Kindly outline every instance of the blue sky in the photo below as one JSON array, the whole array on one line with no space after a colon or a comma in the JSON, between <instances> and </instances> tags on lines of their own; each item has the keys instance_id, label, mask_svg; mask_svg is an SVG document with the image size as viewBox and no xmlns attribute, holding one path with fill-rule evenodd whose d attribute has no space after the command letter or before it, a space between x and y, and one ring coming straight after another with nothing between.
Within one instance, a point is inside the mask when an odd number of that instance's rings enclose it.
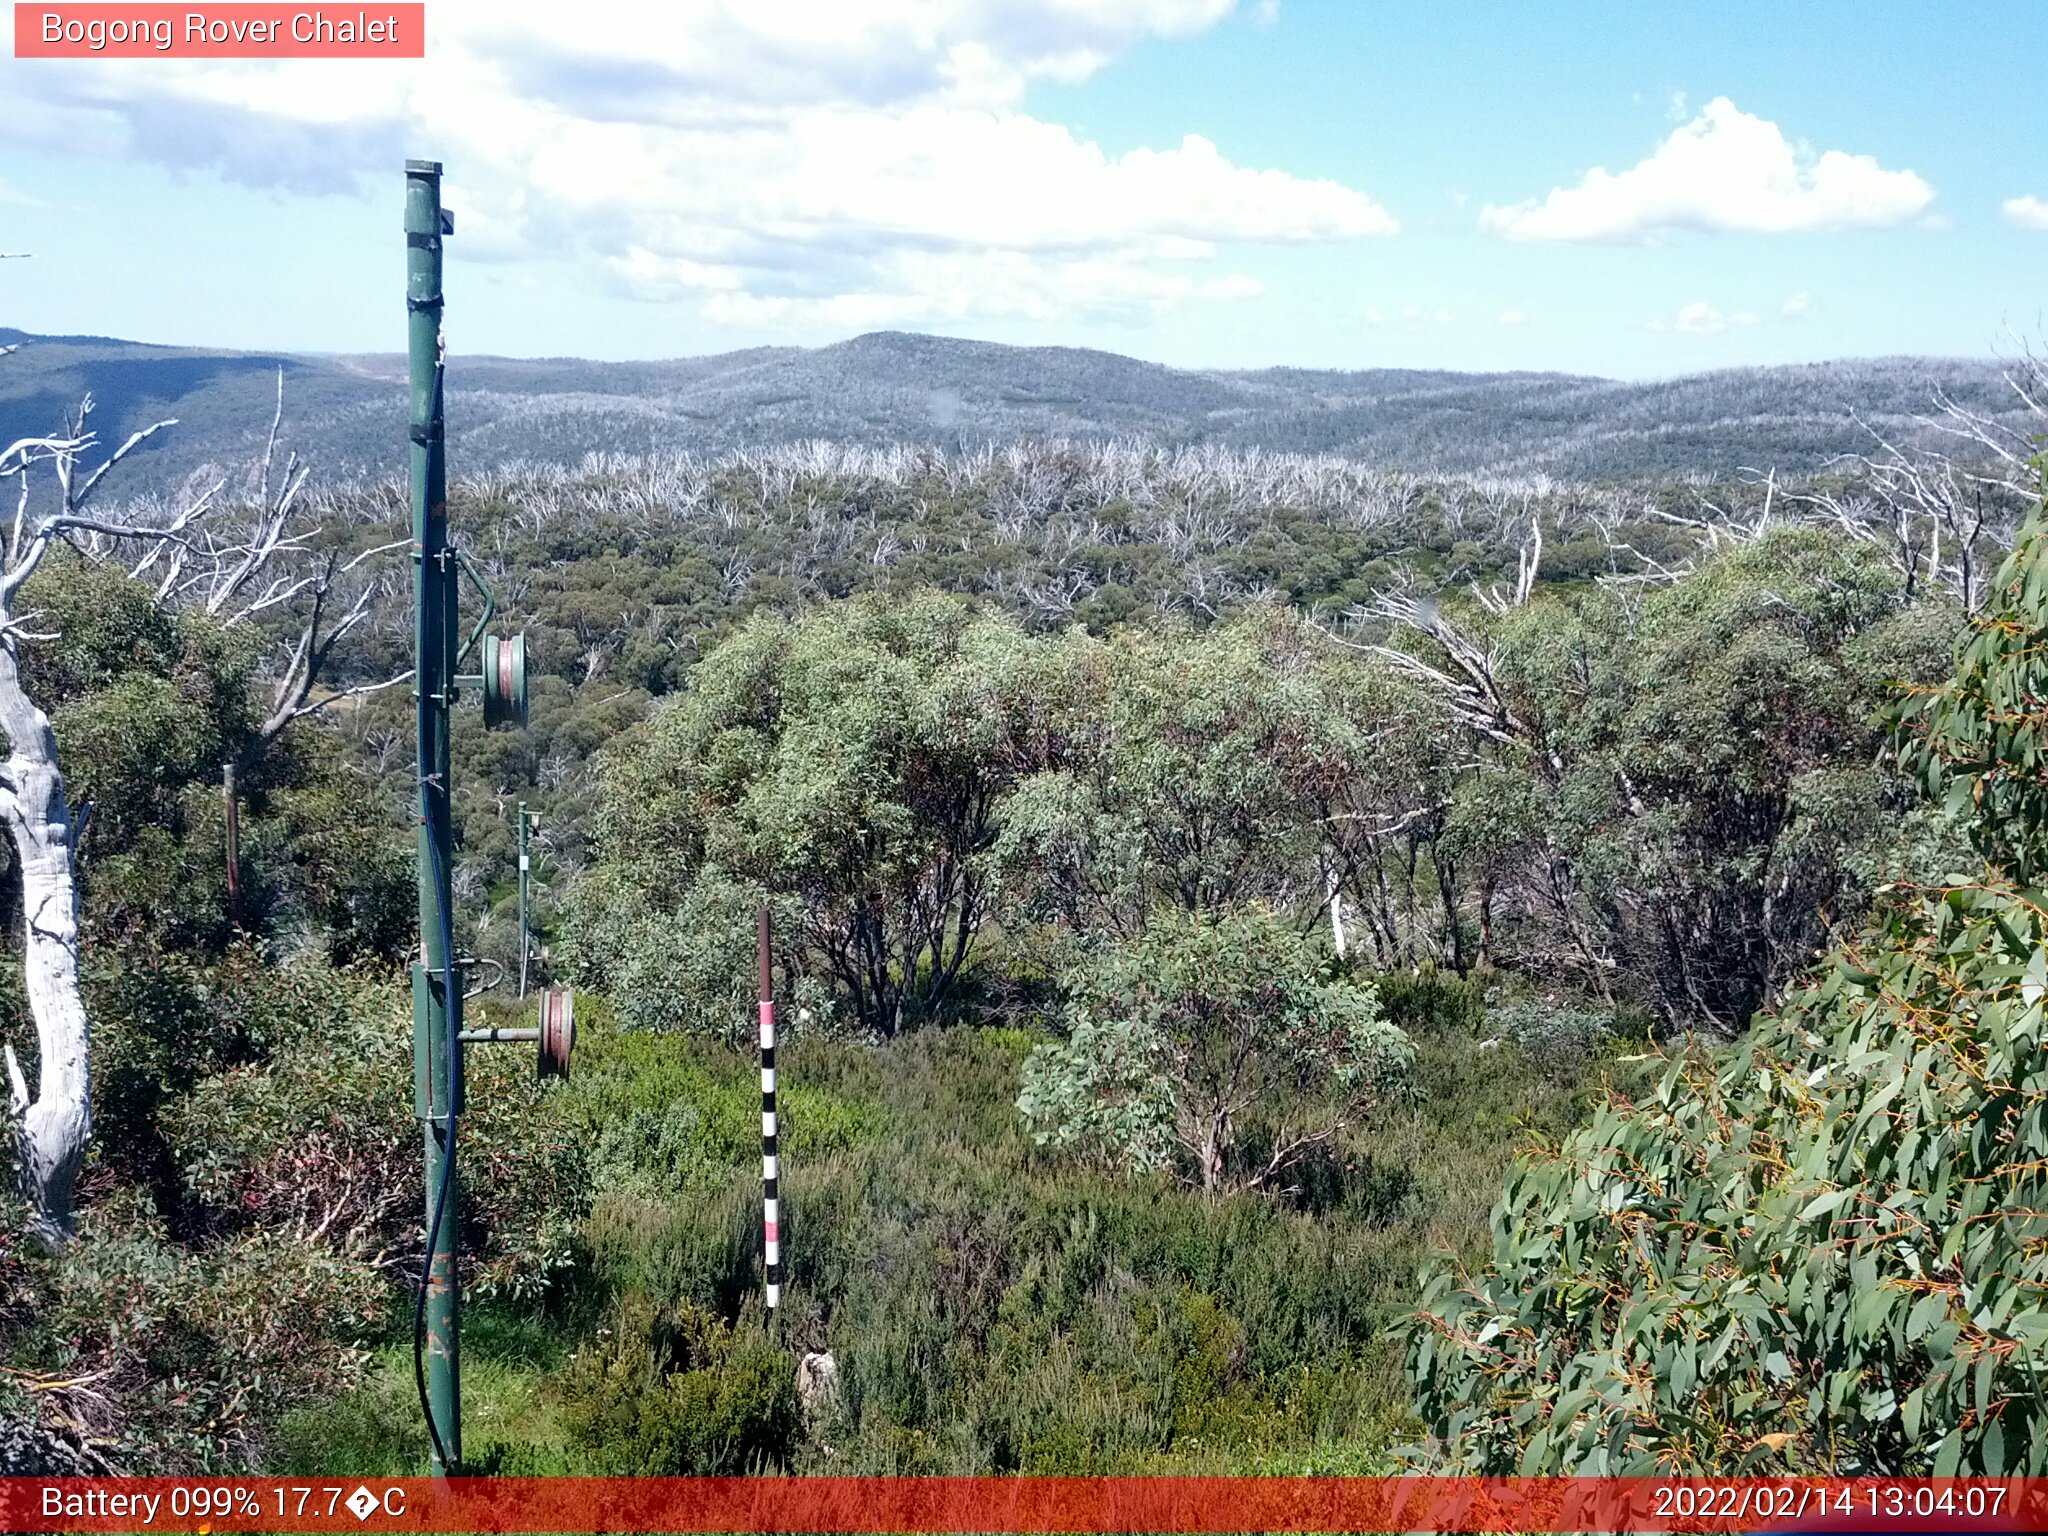
<instances>
[{"instance_id":1,"label":"blue sky","mask_svg":"<svg viewBox=\"0 0 2048 1536\"><path fill-rule=\"evenodd\" d=\"M2037 4L1491 4L1387 0L683 0L664 6L430 0L425 62L0 61L0 252L0 324L192 344L336 351L394 350L402 341L399 161L408 153L444 159L461 226L450 248L450 343L456 351L646 358L824 341L888 326L1024 343L1097 346L1187 366L1544 368L1646 377L1736 364L1892 353L1989 354L2041 336L2048 311L2048 6Z\"/></svg>"}]
</instances>

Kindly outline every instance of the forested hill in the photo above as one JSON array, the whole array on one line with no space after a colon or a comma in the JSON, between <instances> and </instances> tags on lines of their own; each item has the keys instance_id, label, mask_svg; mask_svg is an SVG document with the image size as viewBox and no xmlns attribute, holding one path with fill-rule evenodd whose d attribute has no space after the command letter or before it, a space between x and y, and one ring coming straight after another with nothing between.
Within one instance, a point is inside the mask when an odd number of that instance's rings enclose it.
<instances>
[{"instance_id":1,"label":"forested hill","mask_svg":"<svg viewBox=\"0 0 2048 1536\"><path fill-rule=\"evenodd\" d=\"M1019 347L903 333L875 333L819 349L763 348L665 362L455 357L449 409L452 454L465 470L525 461L576 463L589 451L713 451L811 438L858 444L929 443L948 448L1042 437L1125 438L1351 456L1399 470L1533 474L1594 481L1730 474L1749 466L1796 474L1872 445L1864 424L1901 439L1928 441L1918 421L1938 388L1965 405L2020 421L2022 405L1994 361L1895 358L1722 371L1645 384L1549 373L1468 374L1417 370L1204 372L1175 369L1102 351ZM172 415L182 426L151 445L140 478L165 484L205 462L244 460L269 423L277 367L285 367L292 437L328 477L394 470L402 437L402 359L397 356L307 356L161 347L101 337L38 337L0 327L0 345L24 344L0 371L0 442L47 430L89 389L100 405L99 431L111 437Z\"/></svg>"}]
</instances>

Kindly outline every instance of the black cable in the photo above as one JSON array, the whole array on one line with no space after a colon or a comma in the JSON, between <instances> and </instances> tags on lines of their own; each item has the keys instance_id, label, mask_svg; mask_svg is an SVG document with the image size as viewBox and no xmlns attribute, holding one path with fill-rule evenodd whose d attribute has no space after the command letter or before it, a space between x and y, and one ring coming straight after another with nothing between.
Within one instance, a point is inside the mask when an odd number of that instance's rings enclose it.
<instances>
[{"instance_id":1,"label":"black cable","mask_svg":"<svg viewBox=\"0 0 2048 1536\"><path fill-rule=\"evenodd\" d=\"M443 965L441 980L449 1046L449 1061L442 1168L426 1238L426 1247L417 1292L413 1346L416 1388L437 1464L446 1472L453 1471L431 1404L425 1364L426 1304L438 1238L443 1224L455 1160L457 1108L461 1101L463 1049L456 1032L454 1015L457 999L451 916L446 895L449 884L443 849L434 833L427 754L433 704L421 678L417 690L418 776L421 820L429 829L427 842L434 865L435 895ZM430 426L441 423L445 360L437 360ZM429 1074L431 1083L432 1044L429 1040Z\"/></svg>"},{"instance_id":2,"label":"black cable","mask_svg":"<svg viewBox=\"0 0 2048 1536\"><path fill-rule=\"evenodd\" d=\"M457 1090L460 1080L459 1068L452 1065L461 1059L462 1047L451 1026L449 1043L451 1062L444 1141L442 1149L443 1165L426 1237L426 1249L417 1291L414 1337L415 1383L437 1464L446 1471L451 1467L430 1401L424 1357L426 1333L425 1311L436 1247L444 1218L455 1159ZM445 963L443 973L444 998L452 994L452 931L445 902L439 912ZM438 840L429 837L436 864L437 895L446 886ZM422 783L422 810L426 811L426 785Z\"/></svg>"}]
</instances>

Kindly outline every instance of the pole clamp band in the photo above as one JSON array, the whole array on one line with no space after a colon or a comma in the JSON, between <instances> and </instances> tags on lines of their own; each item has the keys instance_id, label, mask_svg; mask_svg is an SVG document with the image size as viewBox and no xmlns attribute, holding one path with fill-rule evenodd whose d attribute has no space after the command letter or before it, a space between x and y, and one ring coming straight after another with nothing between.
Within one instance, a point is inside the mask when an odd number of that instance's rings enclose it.
<instances>
[{"instance_id":1,"label":"pole clamp band","mask_svg":"<svg viewBox=\"0 0 2048 1536\"><path fill-rule=\"evenodd\" d=\"M408 230L405 234L408 248L417 249L440 250L441 238L438 234Z\"/></svg>"},{"instance_id":2,"label":"pole clamp band","mask_svg":"<svg viewBox=\"0 0 2048 1536\"><path fill-rule=\"evenodd\" d=\"M431 310L440 310L444 304L444 297L438 294L428 298L416 298L408 296L407 303L408 311L415 313Z\"/></svg>"},{"instance_id":3,"label":"pole clamp band","mask_svg":"<svg viewBox=\"0 0 2048 1536\"><path fill-rule=\"evenodd\" d=\"M439 422L426 426L410 425L408 429L408 437L413 444L423 447L428 447L445 439L445 426Z\"/></svg>"}]
</instances>

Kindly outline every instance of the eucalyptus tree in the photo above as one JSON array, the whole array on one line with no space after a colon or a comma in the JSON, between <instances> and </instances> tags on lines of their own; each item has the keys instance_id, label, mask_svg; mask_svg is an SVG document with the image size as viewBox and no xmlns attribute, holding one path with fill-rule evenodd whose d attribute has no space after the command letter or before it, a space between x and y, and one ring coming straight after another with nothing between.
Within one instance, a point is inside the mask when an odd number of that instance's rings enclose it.
<instances>
[{"instance_id":1,"label":"eucalyptus tree","mask_svg":"<svg viewBox=\"0 0 2048 1536\"><path fill-rule=\"evenodd\" d=\"M1257 605L1202 631L1182 623L1122 631L1104 640L1073 632L1051 645L1046 674L1059 680L1046 696L1062 710L1056 745L1004 805L996 848L1011 891L1031 916L1057 920L1079 933L1136 937L1161 907L1213 916L1257 900L1306 924L1330 913L1333 897L1385 833L1438 793L1429 769L1431 711L1416 692L1368 661L1346 654L1294 614L1272 605Z\"/></svg>"},{"instance_id":2,"label":"eucalyptus tree","mask_svg":"<svg viewBox=\"0 0 2048 1536\"><path fill-rule=\"evenodd\" d=\"M1651 1095L1610 1104L1556 1149L1530 1153L1513 1171L1494 1216L1492 1254L1472 1273L1439 1262L1409 1323L1408 1369L1431 1448L1420 1459L1472 1473L1795 1473L2016 1476L2048 1471L2048 1256L2041 1213L2048 1205L2048 1068L2042 999L2048 988L2048 923L2037 884L2048 865L2048 806L2039 765L2048 753L2048 522L2037 515L1991 584L1990 611L1971 622L1947 680L1914 685L1891 708L1904 766L1976 847L1942 877L1888 884L1866 926L1840 942L1736 1053L1681 1057Z\"/></svg>"},{"instance_id":3,"label":"eucalyptus tree","mask_svg":"<svg viewBox=\"0 0 2048 1536\"><path fill-rule=\"evenodd\" d=\"M1936 597L1909 604L1900 579L1877 549L1821 528L1783 525L1722 550L1675 584L1556 593L1524 587L1521 601L1462 605L1408 598L1381 602L1374 618L1395 623L1386 652L1451 715L1481 767L1456 783L1447 841L1475 878L1486 947L1530 973L1569 977L1609 1000L1645 1003L1676 1023L1734 1032L1812 957L1830 917L1850 917L1885 872L1938 853L1939 832L1908 816L1906 786L1876 759L1883 734L1874 717L1890 681L1938 671L1961 613Z\"/></svg>"},{"instance_id":4,"label":"eucalyptus tree","mask_svg":"<svg viewBox=\"0 0 2048 1536\"><path fill-rule=\"evenodd\" d=\"M1401 1081L1412 1054L1405 1034L1382 1017L1373 988L1334 974L1297 928L1260 903L1219 915L1168 909L1135 938L1106 945L1070 978L1066 1039L1037 1048L1025 1063L1018 1105L1039 1143L1075 1149L1126 1171L1164 1170L1205 1191L1283 1190L1304 1161L1333 1142Z\"/></svg>"},{"instance_id":5,"label":"eucalyptus tree","mask_svg":"<svg viewBox=\"0 0 2048 1536\"><path fill-rule=\"evenodd\" d=\"M796 970L831 989L864 1030L885 1037L949 1004L994 906L997 808L1003 794L1042 752L1049 699L1038 684L1031 641L1009 620L977 617L960 600L924 593L895 604L874 598L813 609L794 621L759 615L695 668L686 694L610 757L596 833L601 867L578 895L570 918L572 950L591 978L641 977L637 1022L723 1033L729 998L686 988L651 998L649 955L675 957L677 975L716 976L717 964L687 958L716 953L716 928L760 898L778 902Z\"/></svg>"}]
</instances>

